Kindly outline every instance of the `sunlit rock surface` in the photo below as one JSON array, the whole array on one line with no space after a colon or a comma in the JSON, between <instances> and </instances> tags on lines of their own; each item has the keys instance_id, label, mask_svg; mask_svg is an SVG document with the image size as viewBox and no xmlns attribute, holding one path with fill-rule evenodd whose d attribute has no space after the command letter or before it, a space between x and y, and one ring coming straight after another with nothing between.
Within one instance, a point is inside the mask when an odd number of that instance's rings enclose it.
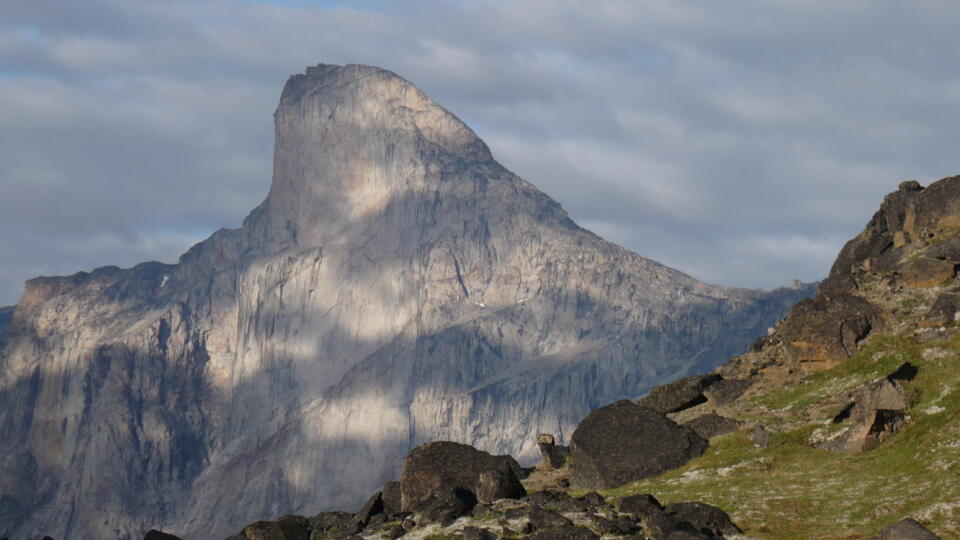
<instances>
[{"instance_id":1,"label":"sunlit rock surface","mask_svg":"<svg viewBox=\"0 0 960 540\"><path fill-rule=\"evenodd\" d=\"M811 288L782 289L771 293L709 285L605 241L573 223L560 205L494 161L486 145L463 123L398 75L373 67L319 65L289 79L277 108L274 176L268 197L236 230L220 230L171 265L148 263L126 270L110 267L71 276L30 280L4 336L0 328L0 536L45 533L57 538L133 538L156 526L191 539L224 536L241 524L286 513L313 513L328 508L356 508L384 482L398 477L404 456L414 445L439 438L461 441L493 453L536 460L538 433L554 433L561 445L589 410L623 397L637 397L652 385L711 367L742 351Z\"/></svg>"}]
</instances>

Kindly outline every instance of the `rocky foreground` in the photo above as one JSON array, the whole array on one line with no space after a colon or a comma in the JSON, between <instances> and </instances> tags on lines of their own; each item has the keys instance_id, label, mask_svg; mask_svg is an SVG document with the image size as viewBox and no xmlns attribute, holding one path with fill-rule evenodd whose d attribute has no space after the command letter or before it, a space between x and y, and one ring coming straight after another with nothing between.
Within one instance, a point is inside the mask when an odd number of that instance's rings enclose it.
<instances>
[{"instance_id":1,"label":"rocky foreground","mask_svg":"<svg viewBox=\"0 0 960 540\"><path fill-rule=\"evenodd\" d=\"M682 378L655 388L639 401L621 400L592 411L579 424L565 447L547 433L536 440L543 460L533 469L522 468L511 456L492 455L458 443L434 442L420 445L407 456L399 481L387 483L358 513L325 512L308 517L290 515L245 526L232 540L278 540L332 538L640 538L663 539L739 538L925 540L960 537L960 283L960 176L922 187L911 181L887 198L864 232L847 244L815 298L800 303L749 351L710 373Z\"/></svg>"}]
</instances>

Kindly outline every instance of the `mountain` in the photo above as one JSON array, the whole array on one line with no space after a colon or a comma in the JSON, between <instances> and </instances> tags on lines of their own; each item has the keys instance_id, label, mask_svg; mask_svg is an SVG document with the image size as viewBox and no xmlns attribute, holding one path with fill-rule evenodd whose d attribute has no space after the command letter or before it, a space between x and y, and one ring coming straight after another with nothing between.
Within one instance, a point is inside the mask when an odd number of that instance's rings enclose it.
<instances>
[{"instance_id":1,"label":"mountain","mask_svg":"<svg viewBox=\"0 0 960 540\"><path fill-rule=\"evenodd\" d=\"M497 163L486 146L466 125L399 76L376 67L319 65L288 79L275 114L276 139L273 181L268 195L238 229L221 230L189 250L175 265L144 263L130 269L107 267L66 277L43 277L28 281L0 347L0 535L50 534L58 538L132 538L159 524L190 538L213 537L259 517L356 505L384 481L397 477L402 460L412 446L434 439L456 440L530 461L536 453L536 434L546 430L564 441L587 411L621 397L636 397L658 382L712 367L743 350L812 289L806 286L767 292L709 285L605 241L575 224L557 203Z\"/></svg>"}]
</instances>

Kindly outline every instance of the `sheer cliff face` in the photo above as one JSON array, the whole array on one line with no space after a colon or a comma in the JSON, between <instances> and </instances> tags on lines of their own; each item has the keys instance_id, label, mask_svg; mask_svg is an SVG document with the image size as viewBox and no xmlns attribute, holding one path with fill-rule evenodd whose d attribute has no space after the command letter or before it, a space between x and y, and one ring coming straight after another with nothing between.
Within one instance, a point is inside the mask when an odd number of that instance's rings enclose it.
<instances>
[{"instance_id":1,"label":"sheer cliff face","mask_svg":"<svg viewBox=\"0 0 960 540\"><path fill-rule=\"evenodd\" d=\"M711 367L741 351L809 290L752 291L710 286L611 244L574 224L557 203L499 165L469 128L402 78L376 67L320 65L288 80L277 110L274 178L268 197L237 230L221 230L185 254L177 265L146 263L129 270L106 268L62 278L30 280L5 333L0 325L0 535L50 534L58 538L134 536L157 524L192 537L215 537L260 517L352 506L397 473L410 447L431 439L452 439L528 459L535 454L535 435L544 430L565 439L588 410L622 397L634 397L667 378Z\"/></svg>"}]
</instances>

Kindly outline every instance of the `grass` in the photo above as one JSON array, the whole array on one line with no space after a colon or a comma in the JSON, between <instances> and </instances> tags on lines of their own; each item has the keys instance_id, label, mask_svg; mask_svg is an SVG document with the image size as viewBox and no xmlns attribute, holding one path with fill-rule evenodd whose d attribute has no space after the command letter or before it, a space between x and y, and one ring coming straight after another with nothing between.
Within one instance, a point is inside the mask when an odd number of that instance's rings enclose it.
<instances>
[{"instance_id":1,"label":"grass","mask_svg":"<svg viewBox=\"0 0 960 540\"><path fill-rule=\"evenodd\" d=\"M903 337L877 336L854 357L834 369L810 375L799 385L760 396L745 404L749 407L787 411L786 429L774 432L770 448L756 448L744 432L736 432L713 440L707 452L683 467L649 479L602 493L610 497L649 492L665 503L697 500L725 508L748 535L773 539L866 539L890 524L911 515L945 538L960 537L960 337L924 344ZM905 360L920 368L915 380L903 383L912 400L907 412L912 417L907 427L870 452L855 455L837 454L812 447L808 441L817 430L836 428L829 424L829 413L816 407L821 401L892 372Z\"/></svg>"}]
</instances>

